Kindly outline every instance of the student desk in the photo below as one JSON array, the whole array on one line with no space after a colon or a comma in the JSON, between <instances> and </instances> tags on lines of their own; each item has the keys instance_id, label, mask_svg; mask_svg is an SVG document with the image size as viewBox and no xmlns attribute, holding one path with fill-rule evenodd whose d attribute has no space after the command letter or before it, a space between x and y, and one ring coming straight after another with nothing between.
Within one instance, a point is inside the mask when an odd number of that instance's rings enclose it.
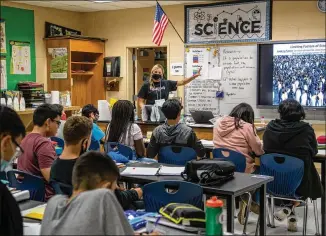
<instances>
[{"instance_id":1,"label":"student desk","mask_svg":"<svg viewBox=\"0 0 326 236\"><path fill-rule=\"evenodd\" d=\"M260 235L266 235L266 184L273 181L273 177L267 176L261 176L253 175L242 173L235 172L234 178L220 186L216 186L204 187L203 188L205 194L215 195L225 197L227 201L227 231L233 233L234 233L234 219L235 197L242 195L246 192L255 190L260 188L260 216L262 216L260 222ZM121 180L130 183L139 183L143 184L148 183L161 181L170 180L184 181L181 176L141 176L125 175L121 174ZM143 163L134 163L127 166L140 167L157 167L160 163L147 164ZM120 170L121 172L125 169L121 168Z\"/></svg>"},{"instance_id":2,"label":"student desk","mask_svg":"<svg viewBox=\"0 0 326 236\"><path fill-rule=\"evenodd\" d=\"M24 111L17 111L17 113L20 117L24 124L27 132L29 132L32 130L33 126L33 114L35 110L36 109L30 108L28 108ZM81 109L80 108L79 106L71 106L69 107L64 107L64 110L67 116L67 118L73 115L73 113L77 112Z\"/></svg>"}]
</instances>

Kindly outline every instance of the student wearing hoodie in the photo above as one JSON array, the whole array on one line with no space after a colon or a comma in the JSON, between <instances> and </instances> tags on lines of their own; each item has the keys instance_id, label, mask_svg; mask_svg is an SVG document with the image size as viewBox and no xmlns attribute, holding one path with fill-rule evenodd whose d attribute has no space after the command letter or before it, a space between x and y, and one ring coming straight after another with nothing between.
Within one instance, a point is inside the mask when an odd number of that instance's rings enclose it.
<instances>
[{"instance_id":1,"label":"student wearing hoodie","mask_svg":"<svg viewBox=\"0 0 326 236\"><path fill-rule=\"evenodd\" d=\"M193 148L196 152L198 157L205 157L205 150L202 144L198 139L194 131L189 127L186 124L180 123L179 124L181 111L183 107L179 101L175 99L168 99L163 105L161 110L167 119L165 123L155 128L153 132L151 137L150 142L147 148L147 156L150 158L155 158L158 154L161 147L173 145Z\"/></svg>"},{"instance_id":2,"label":"student wearing hoodie","mask_svg":"<svg viewBox=\"0 0 326 236\"><path fill-rule=\"evenodd\" d=\"M264 147L265 153L278 153L293 156L304 161L304 175L301 183L297 190L297 194L305 198L317 199L321 197L323 193L320 178L314 165L312 158L318 153L316 137L313 128L307 123L302 121L305 117L305 113L303 108L298 101L291 99L287 99L280 104L278 110L280 114L280 119L273 120L269 123L263 137ZM292 210L288 208L283 208L280 212L275 213L275 217L279 220L283 220L290 215ZM290 221L293 225L289 224L289 230L296 231L296 221L295 218Z\"/></svg>"},{"instance_id":3,"label":"student wearing hoodie","mask_svg":"<svg viewBox=\"0 0 326 236\"><path fill-rule=\"evenodd\" d=\"M215 148L225 148L239 152L243 154L246 158L246 173L252 173L255 169L254 165L255 165L253 155L261 156L264 152L262 143L258 136L257 136L254 124L254 112L251 106L245 103L242 103L233 108L233 109L229 115L221 118L217 120L214 127L213 136L213 142Z\"/></svg>"}]
</instances>

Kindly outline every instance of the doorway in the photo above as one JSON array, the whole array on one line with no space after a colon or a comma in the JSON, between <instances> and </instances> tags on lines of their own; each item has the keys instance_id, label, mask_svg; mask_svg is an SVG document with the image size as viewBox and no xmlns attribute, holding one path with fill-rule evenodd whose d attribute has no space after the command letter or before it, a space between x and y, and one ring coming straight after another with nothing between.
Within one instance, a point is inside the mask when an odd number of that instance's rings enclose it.
<instances>
[{"instance_id":1,"label":"doorway","mask_svg":"<svg viewBox=\"0 0 326 236\"><path fill-rule=\"evenodd\" d=\"M168 62L167 59L168 58L167 51L167 47L137 47L135 48L129 48L129 52L132 52L132 73L129 69L133 76L133 88L129 88L130 93L132 90L134 104L137 111L138 117L141 117L141 110L137 103L137 95L140 89L144 82L150 80L150 74L152 67L156 64L161 64L164 69L164 78L167 79Z\"/></svg>"}]
</instances>

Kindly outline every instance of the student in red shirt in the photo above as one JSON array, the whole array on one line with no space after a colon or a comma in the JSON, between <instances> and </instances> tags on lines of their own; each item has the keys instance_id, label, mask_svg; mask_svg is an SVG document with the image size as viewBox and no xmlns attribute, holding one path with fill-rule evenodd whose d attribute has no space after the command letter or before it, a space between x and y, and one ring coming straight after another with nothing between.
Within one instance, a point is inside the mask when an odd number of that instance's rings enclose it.
<instances>
[{"instance_id":1,"label":"student in red shirt","mask_svg":"<svg viewBox=\"0 0 326 236\"><path fill-rule=\"evenodd\" d=\"M56 157L55 148L48 137L55 136L60 125L60 118L61 114L58 110L54 105L47 104L43 104L34 111L33 118L34 127L31 133L26 136L23 140L21 145L24 151L25 151L22 155L18 157L18 170L19 170L38 176L44 179L46 191L45 196L46 201L55 193L49 183L50 174L51 166Z\"/></svg>"}]
</instances>

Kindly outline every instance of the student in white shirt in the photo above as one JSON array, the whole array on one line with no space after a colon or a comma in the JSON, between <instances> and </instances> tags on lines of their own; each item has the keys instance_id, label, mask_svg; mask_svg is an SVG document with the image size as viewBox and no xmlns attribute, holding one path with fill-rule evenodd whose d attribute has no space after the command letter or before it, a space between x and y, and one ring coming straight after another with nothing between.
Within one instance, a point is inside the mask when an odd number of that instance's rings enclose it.
<instances>
[{"instance_id":1,"label":"student in white shirt","mask_svg":"<svg viewBox=\"0 0 326 236\"><path fill-rule=\"evenodd\" d=\"M112 119L107 129L106 134L106 142L117 142L121 144L125 145L131 148L134 152L134 159L141 161L146 161L155 162L157 161L153 159L143 158L145 155L145 148L143 140L143 135L141 130L139 126L134 123L134 106L130 101L126 100L118 100L114 105L112 109Z\"/></svg>"}]
</instances>

